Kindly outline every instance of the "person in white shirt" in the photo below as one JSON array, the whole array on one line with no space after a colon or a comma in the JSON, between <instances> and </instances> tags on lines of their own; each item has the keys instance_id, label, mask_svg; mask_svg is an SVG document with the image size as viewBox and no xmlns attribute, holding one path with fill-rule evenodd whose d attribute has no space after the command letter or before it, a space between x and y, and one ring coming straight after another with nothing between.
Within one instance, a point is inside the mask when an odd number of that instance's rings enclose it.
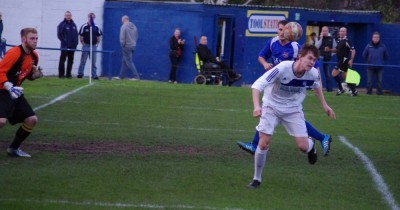
<instances>
[{"instance_id":1,"label":"person in white shirt","mask_svg":"<svg viewBox=\"0 0 400 210\"><path fill-rule=\"evenodd\" d=\"M320 75L318 70L313 67L319 56L318 49L312 45L303 45L299 53L299 59L296 61L284 61L265 73L260 78L256 80L252 86L252 94L254 110L252 116L260 118L259 123L256 128L260 134L260 140L254 156L254 161L255 167L253 181L247 186L251 188L257 188L261 183L262 172L265 165L269 145L275 128L278 124L282 124L285 128L289 135L293 136L299 149L308 154L308 160L310 164L314 164L317 160L317 154L312 140L308 138L307 130L304 121L304 114L302 108L302 103L306 96L307 88L313 88L326 114L331 118L336 119L334 111L330 108L325 100L320 82ZM265 92L262 101L262 107L260 104L260 92Z\"/></svg>"}]
</instances>

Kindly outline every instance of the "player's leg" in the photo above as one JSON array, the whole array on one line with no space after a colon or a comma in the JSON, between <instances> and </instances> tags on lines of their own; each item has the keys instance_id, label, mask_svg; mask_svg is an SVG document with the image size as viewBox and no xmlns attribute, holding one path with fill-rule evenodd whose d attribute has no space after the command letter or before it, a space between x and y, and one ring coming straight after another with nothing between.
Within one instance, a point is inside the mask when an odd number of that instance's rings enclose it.
<instances>
[{"instance_id":1,"label":"player's leg","mask_svg":"<svg viewBox=\"0 0 400 210\"><path fill-rule=\"evenodd\" d=\"M305 121L306 126L307 130L309 136L319 141L320 141L324 156L326 156L329 154L330 148L330 144L332 139L330 135L326 134L323 134L320 132L307 121Z\"/></svg>"},{"instance_id":2,"label":"player's leg","mask_svg":"<svg viewBox=\"0 0 400 210\"><path fill-rule=\"evenodd\" d=\"M339 69L343 72L342 75L344 79L345 80L347 76L347 72L349 67L349 63L348 65L349 60L346 60ZM347 83L347 85L349 88L351 92L350 95L352 96L356 96L358 95L358 91L356 89L356 85L352 83Z\"/></svg>"},{"instance_id":3,"label":"player's leg","mask_svg":"<svg viewBox=\"0 0 400 210\"><path fill-rule=\"evenodd\" d=\"M341 93L345 93L344 92L342 85L342 81L339 74L340 74L340 71L338 66L340 65L339 61L338 63L334 68L332 72L332 77L333 77L337 84L338 89L337 90L337 94L336 94L337 96L343 94Z\"/></svg>"},{"instance_id":4,"label":"player's leg","mask_svg":"<svg viewBox=\"0 0 400 210\"><path fill-rule=\"evenodd\" d=\"M259 144L255 152L254 157L254 174L252 182L247 186L251 188L256 188L261 184L262 178L262 173L264 168L266 164L266 160L270 142L271 137L272 136L267 134L260 132L260 139Z\"/></svg>"},{"instance_id":5,"label":"player's leg","mask_svg":"<svg viewBox=\"0 0 400 210\"><path fill-rule=\"evenodd\" d=\"M23 141L29 136L32 132L33 127L36 125L38 118L37 120L37 116L33 115L35 116L31 116L25 119L22 124L17 131L14 139L10 146L10 148L14 149L18 149Z\"/></svg>"},{"instance_id":6,"label":"player's leg","mask_svg":"<svg viewBox=\"0 0 400 210\"><path fill-rule=\"evenodd\" d=\"M314 164L316 162L317 158L316 150L314 146L314 144L312 140L308 138L308 134L306 130L306 126L304 122L305 121L304 117L304 113L302 111L298 111L298 112L287 113L282 116L281 118L281 122L282 124L285 128L289 135L295 137L296 144L299 149L304 152L308 154L308 160L310 164Z\"/></svg>"},{"instance_id":7,"label":"player's leg","mask_svg":"<svg viewBox=\"0 0 400 210\"><path fill-rule=\"evenodd\" d=\"M259 133L256 129L255 135L254 133L253 141L251 142L246 143L239 141L237 141L237 145L242 149L247 152L253 155L254 155L255 152L259 142Z\"/></svg>"},{"instance_id":8,"label":"player's leg","mask_svg":"<svg viewBox=\"0 0 400 210\"><path fill-rule=\"evenodd\" d=\"M24 97L25 96L21 96L15 104L15 108L13 116L9 117L10 124L14 125L14 124L22 122L22 124L17 131L14 139L7 150L7 151L10 156L25 157L32 157L20 149L22 143L32 132L33 127L37 124L38 119L33 110Z\"/></svg>"},{"instance_id":9,"label":"player's leg","mask_svg":"<svg viewBox=\"0 0 400 210\"><path fill-rule=\"evenodd\" d=\"M310 138L304 137L295 137L295 140L298 147L302 152L307 153L308 157L308 160L310 164L315 164L317 160L317 153L315 148L314 143Z\"/></svg>"},{"instance_id":10,"label":"player's leg","mask_svg":"<svg viewBox=\"0 0 400 210\"><path fill-rule=\"evenodd\" d=\"M266 164L266 160L270 142L271 141L271 137L278 122L277 117L274 112L271 108L263 108L262 113L259 124L258 123L257 130L259 131L259 135L260 139L256 150L254 156L254 174L252 182L247 187L253 188L257 188L261 184L262 178L262 173L264 168Z\"/></svg>"}]
</instances>

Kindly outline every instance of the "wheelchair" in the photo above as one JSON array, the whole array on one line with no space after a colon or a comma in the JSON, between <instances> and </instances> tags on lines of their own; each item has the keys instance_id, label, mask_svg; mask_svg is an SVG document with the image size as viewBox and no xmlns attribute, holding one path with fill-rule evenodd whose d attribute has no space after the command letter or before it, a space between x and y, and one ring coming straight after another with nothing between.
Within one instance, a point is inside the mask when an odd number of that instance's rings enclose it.
<instances>
[{"instance_id":1,"label":"wheelchair","mask_svg":"<svg viewBox=\"0 0 400 210\"><path fill-rule=\"evenodd\" d=\"M194 83L197 84L201 84L206 85L204 84L213 85L224 85L222 86L230 85L230 79L228 73L222 69L221 68L218 64L212 63L205 63L201 60L200 59L197 52L195 52L195 60L196 68L198 72L194 79Z\"/></svg>"}]
</instances>

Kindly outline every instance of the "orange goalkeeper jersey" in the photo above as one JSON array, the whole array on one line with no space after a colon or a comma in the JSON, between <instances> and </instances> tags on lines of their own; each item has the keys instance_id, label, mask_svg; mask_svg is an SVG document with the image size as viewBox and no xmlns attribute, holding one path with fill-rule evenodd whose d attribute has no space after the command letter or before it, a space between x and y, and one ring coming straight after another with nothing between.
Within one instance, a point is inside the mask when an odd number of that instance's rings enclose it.
<instances>
[{"instance_id":1,"label":"orange goalkeeper jersey","mask_svg":"<svg viewBox=\"0 0 400 210\"><path fill-rule=\"evenodd\" d=\"M3 86L4 82L9 81L15 86L20 86L25 79L31 80L32 70L33 65L38 65L38 55L36 51L32 51L30 54L26 54L21 45L12 48L6 52L3 58L0 62L0 89L5 89Z\"/></svg>"}]
</instances>

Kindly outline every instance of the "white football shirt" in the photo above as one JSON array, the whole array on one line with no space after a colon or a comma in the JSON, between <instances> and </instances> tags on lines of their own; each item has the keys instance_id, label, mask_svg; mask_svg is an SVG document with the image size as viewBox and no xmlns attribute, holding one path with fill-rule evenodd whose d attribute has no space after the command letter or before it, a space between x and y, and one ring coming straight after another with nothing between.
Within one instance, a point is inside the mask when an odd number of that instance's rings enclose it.
<instances>
[{"instance_id":1,"label":"white football shirt","mask_svg":"<svg viewBox=\"0 0 400 210\"><path fill-rule=\"evenodd\" d=\"M313 67L302 76L298 78L294 73L293 67L295 62L293 61L283 61L270 70L265 73L253 83L252 88L256 89L260 91L264 91L263 102L263 106L270 106L274 108L283 112L290 112L300 110L302 109L302 102L305 100L307 88L312 88L314 89L320 87L320 78L319 71Z\"/></svg>"}]
</instances>

